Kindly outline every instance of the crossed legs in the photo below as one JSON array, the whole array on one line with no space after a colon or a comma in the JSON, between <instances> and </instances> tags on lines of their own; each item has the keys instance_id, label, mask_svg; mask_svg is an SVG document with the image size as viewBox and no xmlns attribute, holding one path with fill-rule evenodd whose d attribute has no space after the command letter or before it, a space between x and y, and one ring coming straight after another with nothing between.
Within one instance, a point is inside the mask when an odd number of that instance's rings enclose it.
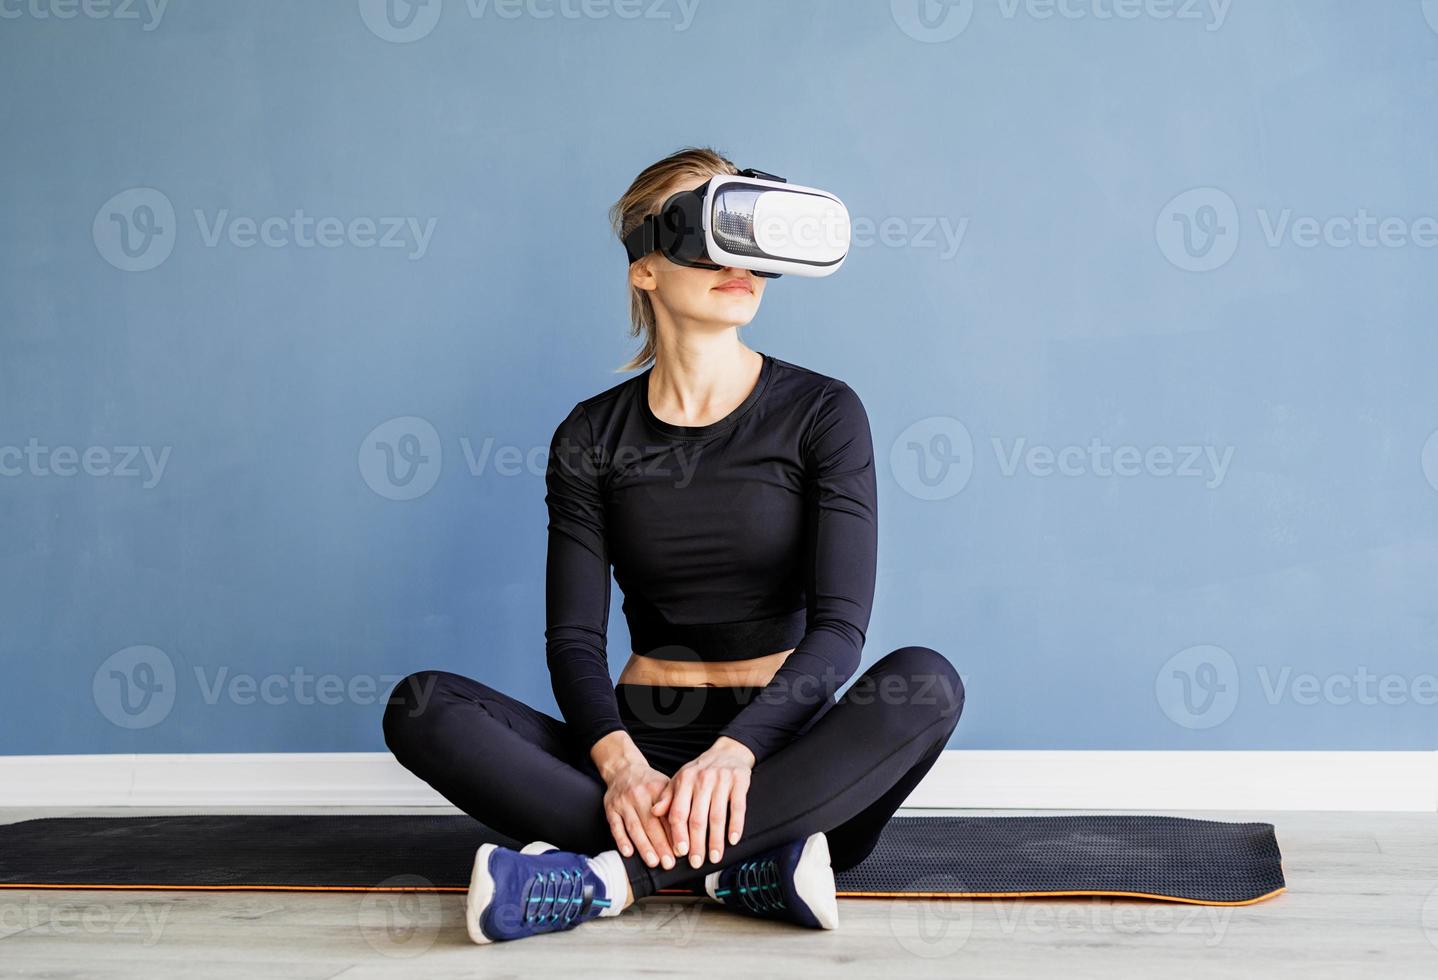
<instances>
[{"instance_id":1,"label":"crossed legs","mask_svg":"<svg viewBox=\"0 0 1438 980\"><path fill-rule=\"evenodd\" d=\"M857 865L872 850L885 824L937 759L961 715L965 688L949 660L924 646L898 647L863 671L843 695L820 710L797 737L754 768L748 792L744 835L737 844L727 844L721 861L649 868L637 852L624 860L635 899L666 888L697 887L708 872L818 831L826 831L835 872ZM421 671L406 678L394 690L384 715L385 742L399 761L460 809L499 833L521 841L543 839L565 850L592 855L616 848L602 808L606 787L590 759L569 740L565 723L471 678L443 671Z\"/></svg>"}]
</instances>

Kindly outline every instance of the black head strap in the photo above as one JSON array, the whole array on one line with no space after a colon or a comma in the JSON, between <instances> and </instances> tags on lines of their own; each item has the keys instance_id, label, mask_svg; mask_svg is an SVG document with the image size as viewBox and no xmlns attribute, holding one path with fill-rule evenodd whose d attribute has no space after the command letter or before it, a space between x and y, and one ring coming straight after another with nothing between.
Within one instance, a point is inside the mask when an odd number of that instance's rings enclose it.
<instances>
[{"instance_id":1,"label":"black head strap","mask_svg":"<svg viewBox=\"0 0 1438 980\"><path fill-rule=\"evenodd\" d=\"M664 212L644 216L640 224L630 231L622 240L630 264L658 249L661 248L661 235ZM737 176L765 179L780 182L787 182L785 178L752 168L746 168L738 172ZM722 267L709 263L695 262L689 263L698 267L717 269ZM780 273L757 272L754 274L766 278L780 278ZM707 183L699 187L705 187Z\"/></svg>"}]
</instances>

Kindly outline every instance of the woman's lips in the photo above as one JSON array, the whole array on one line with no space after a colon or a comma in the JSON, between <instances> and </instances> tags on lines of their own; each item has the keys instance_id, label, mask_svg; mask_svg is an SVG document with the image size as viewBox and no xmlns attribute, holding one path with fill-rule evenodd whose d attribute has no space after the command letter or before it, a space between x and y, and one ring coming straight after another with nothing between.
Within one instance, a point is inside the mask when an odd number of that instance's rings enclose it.
<instances>
[{"instance_id":1,"label":"woman's lips","mask_svg":"<svg viewBox=\"0 0 1438 980\"><path fill-rule=\"evenodd\" d=\"M727 291L739 293L751 293L752 291L748 284L741 280L731 280L714 288L720 291Z\"/></svg>"}]
</instances>

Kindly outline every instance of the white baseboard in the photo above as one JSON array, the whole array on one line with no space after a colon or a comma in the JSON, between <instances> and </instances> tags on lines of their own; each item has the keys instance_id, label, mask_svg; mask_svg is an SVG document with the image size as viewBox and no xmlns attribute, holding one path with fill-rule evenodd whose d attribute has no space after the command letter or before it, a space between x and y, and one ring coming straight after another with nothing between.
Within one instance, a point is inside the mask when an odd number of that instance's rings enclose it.
<instances>
[{"instance_id":1,"label":"white baseboard","mask_svg":"<svg viewBox=\"0 0 1438 980\"><path fill-rule=\"evenodd\" d=\"M1438 811L1438 751L1093 751L947 750L906 802L905 807L1131 810L1265 810ZM0 757L0 807L110 806L215 808L257 806L448 806L445 800L384 753L283 753L275 754L133 754Z\"/></svg>"}]
</instances>

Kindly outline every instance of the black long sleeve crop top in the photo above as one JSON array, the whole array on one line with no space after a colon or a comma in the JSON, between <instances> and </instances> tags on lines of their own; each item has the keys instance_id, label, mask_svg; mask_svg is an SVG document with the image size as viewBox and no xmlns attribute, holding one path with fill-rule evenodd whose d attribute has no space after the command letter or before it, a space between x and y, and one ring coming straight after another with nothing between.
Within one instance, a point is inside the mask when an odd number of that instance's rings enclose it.
<instances>
[{"instance_id":1,"label":"black long sleeve crop top","mask_svg":"<svg viewBox=\"0 0 1438 980\"><path fill-rule=\"evenodd\" d=\"M844 382L762 353L759 381L741 404L721 420L702 426L677 426L656 418L648 402L649 369L575 405L554 431L547 468L546 657L559 710L586 746L623 727L606 659L611 564L635 652L666 660L737 661L795 648L773 677L720 732L745 744L760 761L785 744L858 668L875 590L877 535L876 479L869 419L857 394Z\"/></svg>"}]
</instances>

